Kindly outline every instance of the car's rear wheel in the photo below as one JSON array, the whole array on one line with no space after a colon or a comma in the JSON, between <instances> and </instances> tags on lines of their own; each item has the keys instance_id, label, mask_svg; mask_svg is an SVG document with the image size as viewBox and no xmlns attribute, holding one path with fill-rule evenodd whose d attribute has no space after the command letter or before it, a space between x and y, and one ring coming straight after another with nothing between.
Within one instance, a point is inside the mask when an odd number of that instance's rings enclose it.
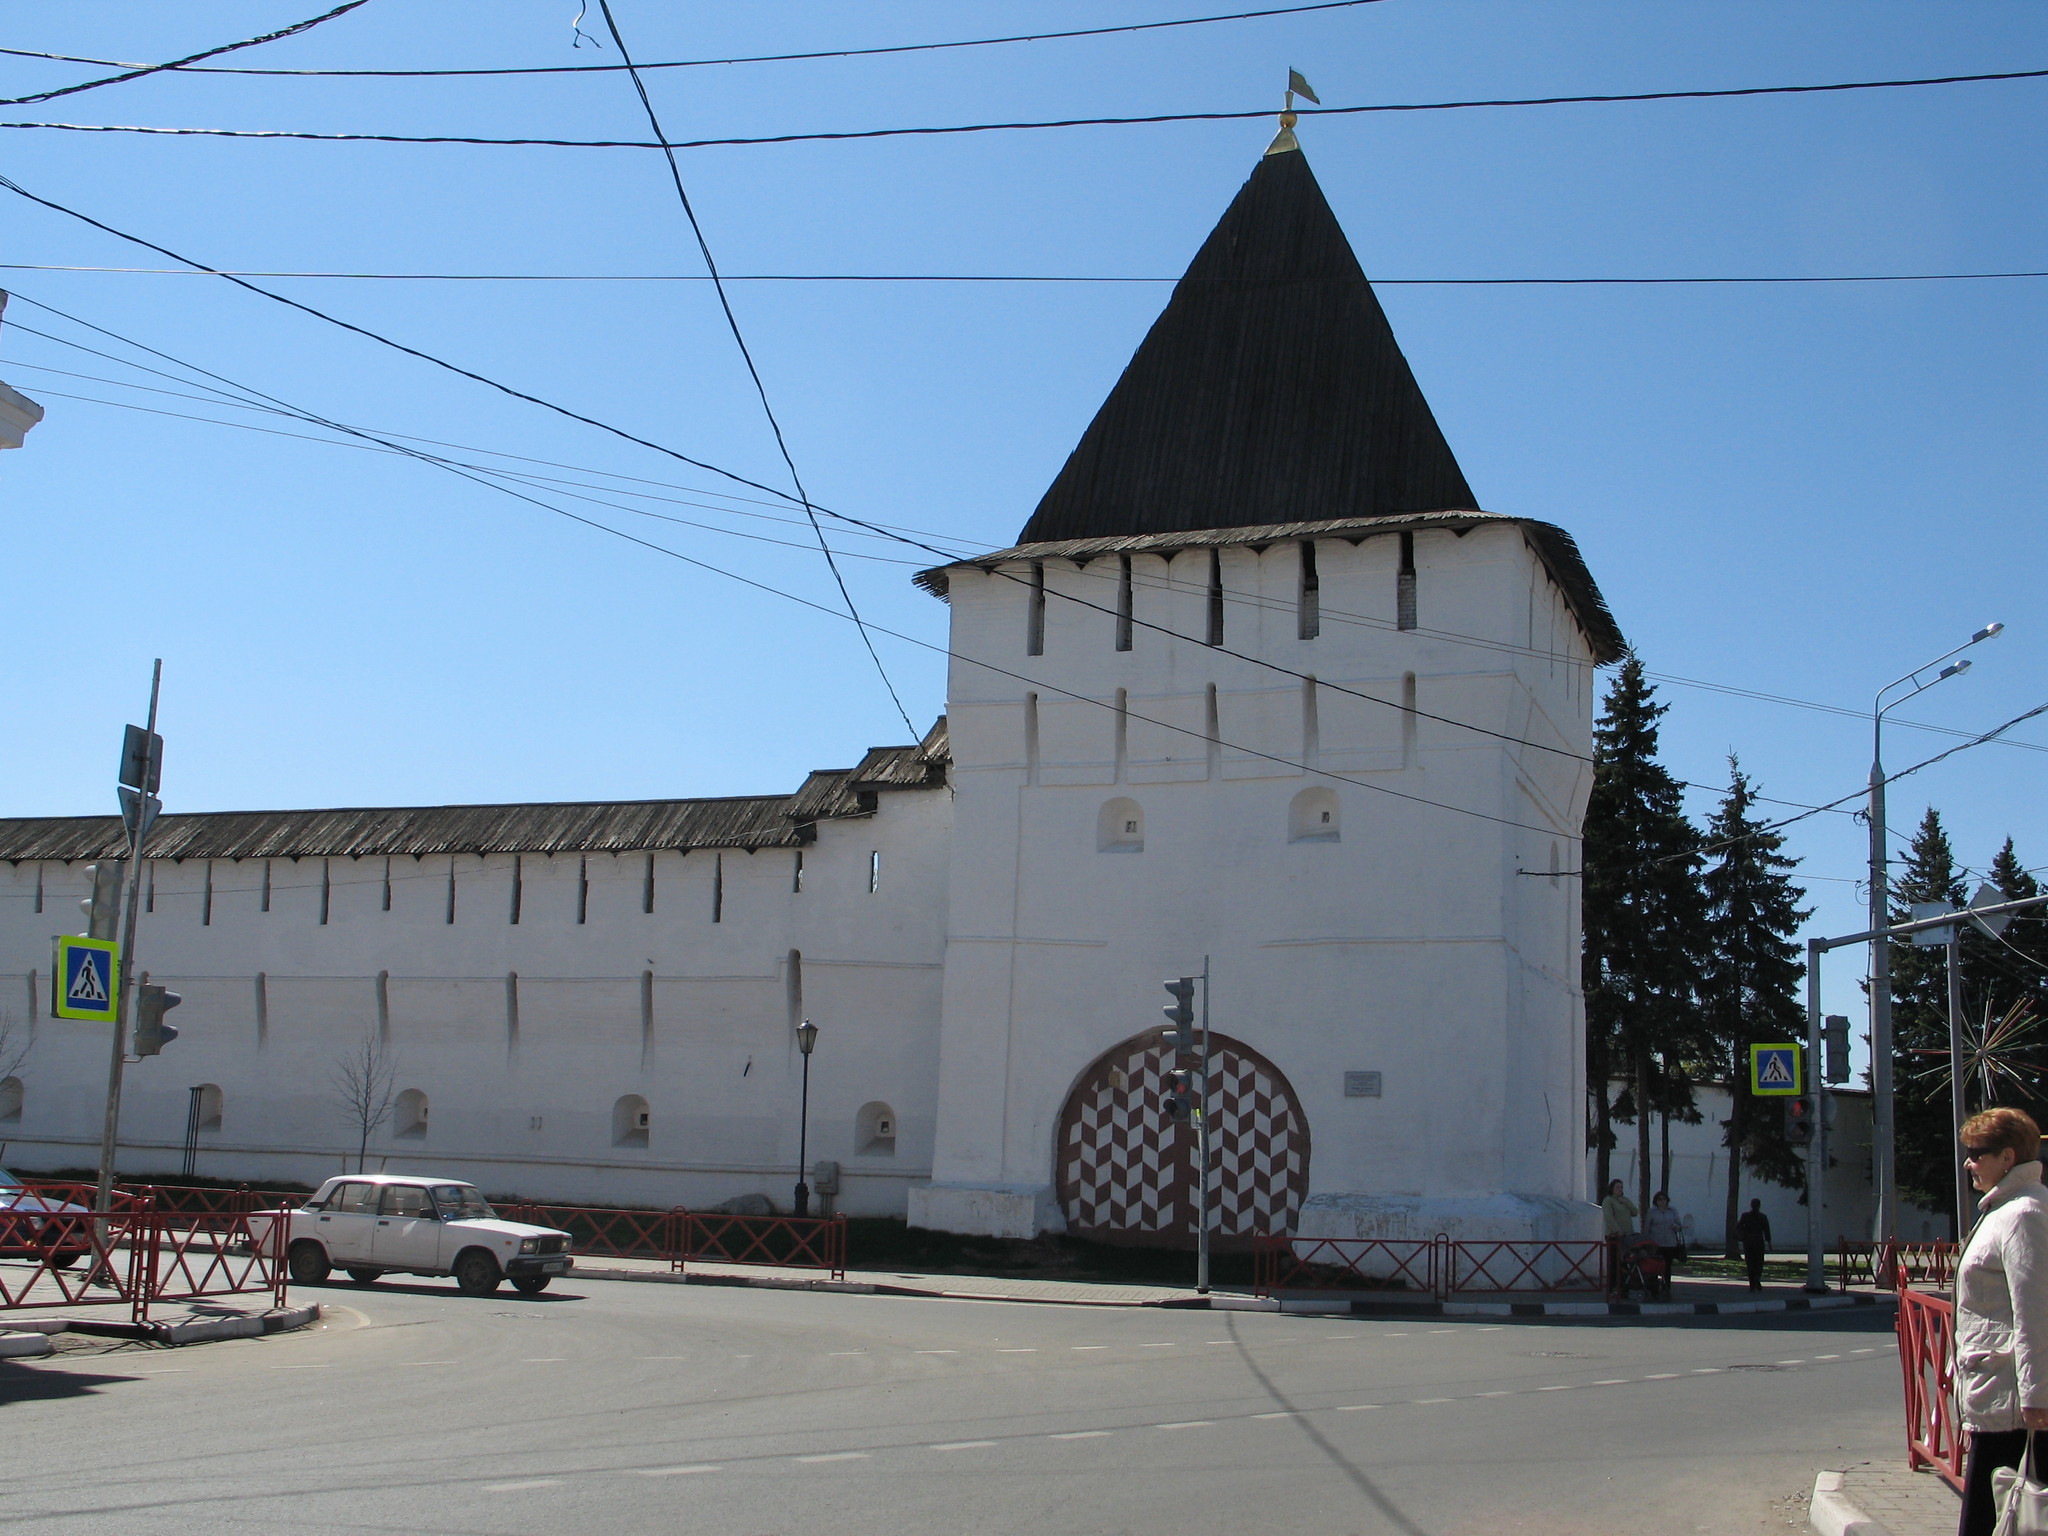
<instances>
[{"instance_id":1,"label":"car's rear wheel","mask_svg":"<svg viewBox=\"0 0 2048 1536\"><path fill-rule=\"evenodd\" d=\"M349 1268L347 1273L351 1281L359 1285L367 1285L375 1282L383 1275L384 1271L376 1268Z\"/></svg>"},{"instance_id":2,"label":"car's rear wheel","mask_svg":"<svg viewBox=\"0 0 2048 1536\"><path fill-rule=\"evenodd\" d=\"M74 1250L54 1252L48 1255L45 1261L50 1268L63 1269L73 1266L84 1256L82 1252Z\"/></svg>"},{"instance_id":3,"label":"car's rear wheel","mask_svg":"<svg viewBox=\"0 0 2048 1536\"><path fill-rule=\"evenodd\" d=\"M514 1277L512 1282L516 1290L523 1294L530 1295L538 1294L546 1290L552 1277L547 1275L526 1275Z\"/></svg>"},{"instance_id":4,"label":"car's rear wheel","mask_svg":"<svg viewBox=\"0 0 2048 1536\"><path fill-rule=\"evenodd\" d=\"M325 1281L331 1272L331 1266L324 1248L315 1241L303 1240L291 1244L287 1261L290 1279L297 1284L319 1284Z\"/></svg>"},{"instance_id":5,"label":"car's rear wheel","mask_svg":"<svg viewBox=\"0 0 2048 1536\"><path fill-rule=\"evenodd\" d=\"M483 1249L471 1249L458 1256L453 1272L461 1293L473 1296L488 1296L496 1291L503 1277L501 1268L493 1255Z\"/></svg>"}]
</instances>

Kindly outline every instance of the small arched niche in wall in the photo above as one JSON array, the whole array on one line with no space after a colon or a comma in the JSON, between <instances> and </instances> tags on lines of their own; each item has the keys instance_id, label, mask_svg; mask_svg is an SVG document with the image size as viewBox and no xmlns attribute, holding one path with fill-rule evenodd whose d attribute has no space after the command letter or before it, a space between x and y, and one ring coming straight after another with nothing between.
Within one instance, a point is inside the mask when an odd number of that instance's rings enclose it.
<instances>
[{"instance_id":1,"label":"small arched niche in wall","mask_svg":"<svg viewBox=\"0 0 2048 1536\"><path fill-rule=\"evenodd\" d=\"M612 1116L613 1144L619 1147L645 1147L649 1145L650 1112L647 1101L639 1095L629 1094L620 1097L615 1103Z\"/></svg>"},{"instance_id":2,"label":"small arched niche in wall","mask_svg":"<svg viewBox=\"0 0 2048 1536\"><path fill-rule=\"evenodd\" d=\"M224 1092L218 1085L209 1083L200 1085L198 1093L196 1127L200 1132L217 1132L222 1129L224 1110Z\"/></svg>"},{"instance_id":3,"label":"small arched niche in wall","mask_svg":"<svg viewBox=\"0 0 2048 1536\"><path fill-rule=\"evenodd\" d=\"M0 1080L0 1124L15 1125L21 1122L24 1102L24 1085L18 1077L9 1076Z\"/></svg>"},{"instance_id":4,"label":"small arched niche in wall","mask_svg":"<svg viewBox=\"0 0 2048 1536\"><path fill-rule=\"evenodd\" d=\"M1336 842L1340 840L1340 822L1339 803L1335 790L1327 786L1315 786L1300 791L1289 804L1289 841L1294 842Z\"/></svg>"},{"instance_id":5,"label":"small arched niche in wall","mask_svg":"<svg viewBox=\"0 0 2048 1536\"><path fill-rule=\"evenodd\" d=\"M1142 810L1135 800L1119 796L1104 803L1098 818L1098 852L1138 852L1144 849L1144 823Z\"/></svg>"},{"instance_id":6,"label":"small arched niche in wall","mask_svg":"<svg viewBox=\"0 0 2048 1536\"><path fill-rule=\"evenodd\" d=\"M407 1088L398 1095L394 1109L394 1137L414 1139L425 1139L428 1130L430 1105L428 1096L424 1091L414 1088Z\"/></svg>"},{"instance_id":7,"label":"small arched niche in wall","mask_svg":"<svg viewBox=\"0 0 2048 1536\"><path fill-rule=\"evenodd\" d=\"M897 1118L891 1106L878 1100L863 1105L857 1113L854 1143L857 1154L890 1156L895 1154Z\"/></svg>"}]
</instances>

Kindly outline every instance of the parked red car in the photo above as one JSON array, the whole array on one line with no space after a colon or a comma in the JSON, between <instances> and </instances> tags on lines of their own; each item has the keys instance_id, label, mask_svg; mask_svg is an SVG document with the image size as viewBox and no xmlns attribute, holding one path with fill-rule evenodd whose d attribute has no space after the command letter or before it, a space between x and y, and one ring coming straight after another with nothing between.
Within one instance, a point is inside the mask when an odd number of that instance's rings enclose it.
<instances>
[{"instance_id":1,"label":"parked red car","mask_svg":"<svg viewBox=\"0 0 2048 1536\"><path fill-rule=\"evenodd\" d=\"M65 1218L90 1216L90 1207L31 1191L14 1175L0 1168L0 1258L33 1259L56 1268L68 1267L92 1251L92 1236L89 1222Z\"/></svg>"}]
</instances>

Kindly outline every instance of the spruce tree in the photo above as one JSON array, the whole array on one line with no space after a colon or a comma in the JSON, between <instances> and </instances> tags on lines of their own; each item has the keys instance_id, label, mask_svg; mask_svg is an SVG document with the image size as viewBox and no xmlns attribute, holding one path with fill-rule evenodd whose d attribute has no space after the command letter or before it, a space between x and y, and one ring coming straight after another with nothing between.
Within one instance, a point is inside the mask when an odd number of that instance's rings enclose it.
<instances>
[{"instance_id":1,"label":"spruce tree","mask_svg":"<svg viewBox=\"0 0 2048 1536\"><path fill-rule=\"evenodd\" d=\"M1805 893L1789 876L1797 861L1783 853L1784 839L1754 814L1755 788L1730 755L1730 787L1706 833L1707 868L1705 875L1707 952L1699 986L1702 1018L1722 1048L1731 1099L1731 1116L1724 1124L1723 1145L1729 1149L1724 1232L1727 1256L1734 1257L1743 1168L1772 1183L1794 1188L1804 1183L1803 1163L1785 1139L1776 1100L1758 1101L1749 1094L1749 1046L1805 1038L1807 1021L1798 992L1806 970L1795 935L1811 911L1798 905Z\"/></svg>"},{"instance_id":2,"label":"spruce tree","mask_svg":"<svg viewBox=\"0 0 2048 1536\"><path fill-rule=\"evenodd\" d=\"M1703 948L1704 905L1699 880L1699 835L1681 811L1681 786L1656 760L1662 705L1654 701L1639 659L1630 656L1616 675L1595 728L1594 777L1586 815L1582 856L1584 944L1582 971L1588 1030L1587 1062L1593 1124L1588 1128L1603 1192L1610 1177L1614 1120L1633 1119L1636 1128L1639 1202L1646 1207L1651 1190L1650 1115L1691 1111L1690 1065L1700 1059L1701 1027L1695 1003L1695 982ZM1621 1101L1608 1097L1617 1076L1629 1084Z\"/></svg>"},{"instance_id":3,"label":"spruce tree","mask_svg":"<svg viewBox=\"0 0 2048 1536\"><path fill-rule=\"evenodd\" d=\"M1895 1164L1898 1188L1921 1205L1938 1212L1948 1212L1955 1202L1950 1100L1940 1074L1949 1042L1945 951L1895 939L1891 946ZM1909 921L1913 903L1963 904L1965 886L1938 811L1929 808L1916 831L1899 874L1892 882L1891 921Z\"/></svg>"}]
</instances>

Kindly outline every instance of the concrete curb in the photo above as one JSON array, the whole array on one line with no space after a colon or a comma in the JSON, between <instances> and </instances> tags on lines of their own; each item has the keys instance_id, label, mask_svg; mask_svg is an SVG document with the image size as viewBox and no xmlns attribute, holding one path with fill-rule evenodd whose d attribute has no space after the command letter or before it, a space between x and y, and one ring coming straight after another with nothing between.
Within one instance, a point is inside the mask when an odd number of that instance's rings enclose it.
<instances>
[{"instance_id":1,"label":"concrete curb","mask_svg":"<svg viewBox=\"0 0 2048 1536\"><path fill-rule=\"evenodd\" d=\"M1817 1536L1893 1536L1888 1528L1862 1511L1843 1490L1845 1474L1838 1471L1821 1471L1816 1477L1809 1503L1809 1525Z\"/></svg>"},{"instance_id":2,"label":"concrete curb","mask_svg":"<svg viewBox=\"0 0 2048 1536\"><path fill-rule=\"evenodd\" d=\"M19 1334L0 1333L0 1358L45 1355L52 1351L51 1335L66 1332L141 1340L174 1346L232 1338L255 1337L304 1327L322 1317L321 1305L317 1303L271 1310L259 1315L197 1319L181 1323L137 1323L95 1319L56 1318L26 1319L8 1325ZM18 1337L23 1346L36 1342L42 1347L10 1347Z\"/></svg>"},{"instance_id":3,"label":"concrete curb","mask_svg":"<svg viewBox=\"0 0 2048 1536\"><path fill-rule=\"evenodd\" d=\"M1841 1309L1895 1304L1892 1298L1859 1293L1735 1302L1634 1303L1628 1302L1381 1302L1356 1296L1267 1298L1238 1295L1172 1296L1133 1301L946 1290L880 1283L610 1269L578 1267L576 1278L663 1284L680 1284L1083 1307L1248 1311L1368 1317L1478 1317L1511 1319L1618 1317L1657 1319Z\"/></svg>"}]
</instances>

